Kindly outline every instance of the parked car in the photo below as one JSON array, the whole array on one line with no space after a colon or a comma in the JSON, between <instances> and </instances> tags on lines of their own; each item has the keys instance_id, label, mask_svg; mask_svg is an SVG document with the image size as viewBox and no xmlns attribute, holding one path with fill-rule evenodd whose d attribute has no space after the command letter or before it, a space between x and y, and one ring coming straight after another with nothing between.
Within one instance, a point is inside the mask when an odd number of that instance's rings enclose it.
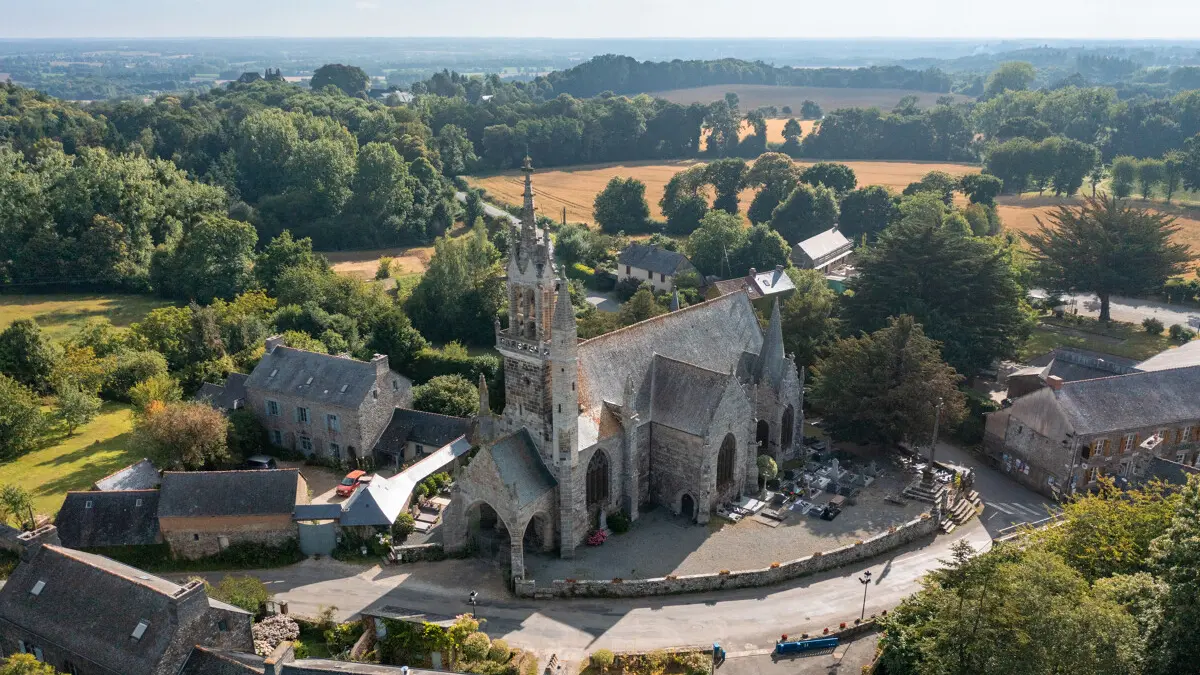
<instances>
[{"instance_id":1,"label":"parked car","mask_svg":"<svg viewBox=\"0 0 1200 675\"><path fill-rule=\"evenodd\" d=\"M369 483L371 478L365 471L359 470L354 470L347 474L335 490L338 497L348 497L361 485Z\"/></svg>"},{"instance_id":2,"label":"parked car","mask_svg":"<svg viewBox=\"0 0 1200 675\"><path fill-rule=\"evenodd\" d=\"M278 469L276 458L265 455L254 455L247 458L244 463L244 468L252 470L269 470Z\"/></svg>"}]
</instances>

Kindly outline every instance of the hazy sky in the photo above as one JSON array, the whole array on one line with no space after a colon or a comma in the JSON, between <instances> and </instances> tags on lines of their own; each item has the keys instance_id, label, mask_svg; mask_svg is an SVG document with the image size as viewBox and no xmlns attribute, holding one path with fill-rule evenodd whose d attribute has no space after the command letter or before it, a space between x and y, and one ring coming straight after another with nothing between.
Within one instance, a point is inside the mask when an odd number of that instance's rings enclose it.
<instances>
[{"instance_id":1,"label":"hazy sky","mask_svg":"<svg viewBox=\"0 0 1200 675\"><path fill-rule=\"evenodd\" d=\"M941 37L1200 38L1200 0L833 0L333 0L0 0L0 37L337 36L720 37Z\"/></svg>"}]
</instances>

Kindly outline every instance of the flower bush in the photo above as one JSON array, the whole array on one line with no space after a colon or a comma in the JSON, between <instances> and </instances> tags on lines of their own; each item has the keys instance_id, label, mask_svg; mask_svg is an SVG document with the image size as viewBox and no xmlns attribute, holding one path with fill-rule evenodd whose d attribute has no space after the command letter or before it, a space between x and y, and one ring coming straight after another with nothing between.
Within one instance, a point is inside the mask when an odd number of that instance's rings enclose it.
<instances>
[{"instance_id":1,"label":"flower bush","mask_svg":"<svg viewBox=\"0 0 1200 675\"><path fill-rule=\"evenodd\" d=\"M296 621L286 615L279 614L270 616L252 626L252 635L256 654L264 656L269 655L280 643L297 639L300 634L300 628Z\"/></svg>"},{"instance_id":2,"label":"flower bush","mask_svg":"<svg viewBox=\"0 0 1200 675\"><path fill-rule=\"evenodd\" d=\"M597 530L587 537L586 543L590 546L600 546L607 540L607 534L601 530Z\"/></svg>"}]
</instances>

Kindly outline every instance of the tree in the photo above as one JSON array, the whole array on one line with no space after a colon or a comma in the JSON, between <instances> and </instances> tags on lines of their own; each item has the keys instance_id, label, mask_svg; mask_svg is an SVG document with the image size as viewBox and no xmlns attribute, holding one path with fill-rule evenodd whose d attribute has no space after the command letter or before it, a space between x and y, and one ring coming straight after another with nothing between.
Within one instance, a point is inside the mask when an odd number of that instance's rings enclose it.
<instances>
[{"instance_id":1,"label":"tree","mask_svg":"<svg viewBox=\"0 0 1200 675\"><path fill-rule=\"evenodd\" d=\"M1153 192L1156 186L1163 182L1166 169L1163 160L1151 158L1147 158L1139 161L1137 165L1137 183L1139 187L1139 191L1142 196L1143 200L1148 200Z\"/></svg>"},{"instance_id":2,"label":"tree","mask_svg":"<svg viewBox=\"0 0 1200 675\"><path fill-rule=\"evenodd\" d=\"M738 217L723 211L714 210L705 215L699 228L692 232L688 239L686 247L690 261L703 276L715 275L721 278L730 278L734 276L732 264L737 251L745 241L746 235L742 222Z\"/></svg>"},{"instance_id":3,"label":"tree","mask_svg":"<svg viewBox=\"0 0 1200 675\"><path fill-rule=\"evenodd\" d=\"M768 455L761 455L756 458L756 463L760 480L764 481L768 481L777 477L778 473L778 467L774 459Z\"/></svg>"},{"instance_id":4,"label":"tree","mask_svg":"<svg viewBox=\"0 0 1200 675\"><path fill-rule=\"evenodd\" d=\"M155 285L163 295L207 304L216 298L231 299L251 287L253 283L254 248L258 237L253 226L247 223L219 216L208 216L186 231L173 252L158 255L151 275Z\"/></svg>"},{"instance_id":5,"label":"tree","mask_svg":"<svg viewBox=\"0 0 1200 675\"><path fill-rule=\"evenodd\" d=\"M159 373L136 383L129 391L129 399L137 413L144 413L151 409L152 404L164 404L177 402L182 399L182 390L178 381L167 373Z\"/></svg>"},{"instance_id":6,"label":"tree","mask_svg":"<svg viewBox=\"0 0 1200 675\"><path fill-rule=\"evenodd\" d=\"M846 315L855 331L871 332L884 326L890 317L910 313L924 328L925 333L942 344L944 359L961 373L974 373L990 365L994 359L1014 356L1029 334L1031 325L1014 261L1015 248L1001 241L975 237L941 223L943 204L934 194L913 196L902 205L905 217L878 236L877 245L863 252L859 265L861 272L851 285L854 294L845 301Z\"/></svg>"},{"instance_id":7,"label":"tree","mask_svg":"<svg viewBox=\"0 0 1200 675\"><path fill-rule=\"evenodd\" d=\"M64 382L57 388L58 392L55 402L55 416L67 425L68 437L73 436L76 429L91 422L99 412L102 404L101 400L93 394L83 390L77 385L68 382Z\"/></svg>"},{"instance_id":8,"label":"tree","mask_svg":"<svg viewBox=\"0 0 1200 675\"><path fill-rule=\"evenodd\" d=\"M314 73L310 81L310 87L315 91L319 91L330 85L334 86L350 96L364 96L369 88L370 84L370 79L363 69L355 66L349 66L341 64L327 64L318 68Z\"/></svg>"},{"instance_id":9,"label":"tree","mask_svg":"<svg viewBox=\"0 0 1200 675\"><path fill-rule=\"evenodd\" d=\"M429 346L428 342L412 324L408 316L398 307L394 306L375 316L371 326L371 337L367 345L373 353L386 354L389 358L389 363L393 369L405 372L421 350Z\"/></svg>"},{"instance_id":10,"label":"tree","mask_svg":"<svg viewBox=\"0 0 1200 675\"><path fill-rule=\"evenodd\" d=\"M1051 183L1057 195L1074 195L1082 185L1086 177L1099 161L1099 154L1094 146L1069 138L1052 137L1043 141L1043 147L1053 155L1053 169L1051 175Z\"/></svg>"},{"instance_id":11,"label":"tree","mask_svg":"<svg viewBox=\"0 0 1200 675\"><path fill-rule=\"evenodd\" d=\"M1182 160L1182 174L1183 184L1186 189L1200 191L1200 132L1185 142Z\"/></svg>"},{"instance_id":12,"label":"tree","mask_svg":"<svg viewBox=\"0 0 1200 675\"><path fill-rule=\"evenodd\" d=\"M622 231L638 232L644 229L649 217L649 208L645 196L645 184L634 178L622 179L614 176L594 200L594 217L604 232L614 234Z\"/></svg>"},{"instance_id":13,"label":"tree","mask_svg":"<svg viewBox=\"0 0 1200 675\"><path fill-rule=\"evenodd\" d=\"M456 417L469 417L477 414L479 409L479 395L477 386L459 374L436 376L426 383L413 388L413 409Z\"/></svg>"},{"instance_id":14,"label":"tree","mask_svg":"<svg viewBox=\"0 0 1200 675\"><path fill-rule=\"evenodd\" d=\"M228 421L221 412L202 402L176 402L159 405L152 405L146 413L135 421L134 443L160 466L180 467L193 470L230 460L227 441Z\"/></svg>"},{"instance_id":15,"label":"tree","mask_svg":"<svg viewBox=\"0 0 1200 675\"><path fill-rule=\"evenodd\" d=\"M24 487L14 484L8 484L0 488L0 523L6 524L14 521L19 529L28 530L33 528L34 516L32 496Z\"/></svg>"},{"instance_id":16,"label":"tree","mask_svg":"<svg viewBox=\"0 0 1200 675\"><path fill-rule=\"evenodd\" d=\"M746 274L752 268L759 270L771 270L778 266L785 266L789 265L790 249L786 241L777 233L764 224L759 224L750 229L741 245L731 255L734 274Z\"/></svg>"},{"instance_id":17,"label":"tree","mask_svg":"<svg viewBox=\"0 0 1200 675\"><path fill-rule=\"evenodd\" d=\"M782 135L785 140L785 145L791 147L798 147L803 135L803 129L801 124L793 118L787 120L782 131Z\"/></svg>"},{"instance_id":18,"label":"tree","mask_svg":"<svg viewBox=\"0 0 1200 675\"><path fill-rule=\"evenodd\" d=\"M972 204L994 205L996 197L1003 192L1003 182L997 177L986 174L966 174L959 180L959 188L969 199Z\"/></svg>"},{"instance_id":19,"label":"tree","mask_svg":"<svg viewBox=\"0 0 1200 675\"><path fill-rule=\"evenodd\" d=\"M446 124L438 132L435 144L438 150L442 165L442 173L447 176L458 176L468 173L474 169L477 159L473 144L463 129L453 124Z\"/></svg>"},{"instance_id":20,"label":"tree","mask_svg":"<svg viewBox=\"0 0 1200 675\"><path fill-rule=\"evenodd\" d=\"M734 158L726 158L709 163L705 169L706 182L712 185L716 195L711 208L733 214L738 213L738 194L744 186L744 179L748 170L745 160Z\"/></svg>"},{"instance_id":21,"label":"tree","mask_svg":"<svg viewBox=\"0 0 1200 675\"><path fill-rule=\"evenodd\" d=\"M1037 217L1038 231L1021 235L1029 246L1037 276L1052 289L1096 292L1101 302L1100 321L1110 321L1110 299L1112 294L1141 295L1161 288L1168 278L1185 273L1195 258L1188 246L1170 241L1179 230L1173 217L1150 211L1133 208L1117 198L1088 198L1077 208L1060 206L1048 216L1048 224Z\"/></svg>"},{"instance_id":22,"label":"tree","mask_svg":"<svg viewBox=\"0 0 1200 675\"><path fill-rule=\"evenodd\" d=\"M1111 179L1110 188L1114 196L1123 199L1129 197L1133 192L1134 186L1138 173L1138 159L1127 156L1120 156L1113 159L1110 169Z\"/></svg>"},{"instance_id":23,"label":"tree","mask_svg":"<svg viewBox=\"0 0 1200 675\"><path fill-rule=\"evenodd\" d=\"M39 661L33 654L25 653L14 653L6 658L0 666L0 675L56 675L57 672L53 666Z\"/></svg>"},{"instance_id":24,"label":"tree","mask_svg":"<svg viewBox=\"0 0 1200 675\"><path fill-rule=\"evenodd\" d=\"M810 120L814 120L821 119L823 115L821 107L815 102L810 100L806 100L801 103L800 113L801 119Z\"/></svg>"},{"instance_id":25,"label":"tree","mask_svg":"<svg viewBox=\"0 0 1200 675\"><path fill-rule=\"evenodd\" d=\"M628 301L622 304L619 311L620 323L625 326L631 325L665 313L666 309L659 304L648 284L643 284Z\"/></svg>"},{"instance_id":26,"label":"tree","mask_svg":"<svg viewBox=\"0 0 1200 675\"><path fill-rule=\"evenodd\" d=\"M919 181L910 184L903 190L903 195L908 196L926 192L938 195L947 205L953 204L954 193L959 187L959 181L949 174L942 171L930 171Z\"/></svg>"},{"instance_id":27,"label":"tree","mask_svg":"<svg viewBox=\"0 0 1200 675\"><path fill-rule=\"evenodd\" d=\"M215 586L205 583L207 595L212 598L236 606L256 616L261 611L264 604L271 599L272 595L262 581L256 577L227 575Z\"/></svg>"},{"instance_id":28,"label":"tree","mask_svg":"<svg viewBox=\"0 0 1200 675\"><path fill-rule=\"evenodd\" d=\"M1104 164L1102 159L1098 159L1096 163L1090 170L1087 177L1087 181L1091 187L1091 196L1096 198L1098 185L1103 182L1108 176L1108 167Z\"/></svg>"},{"instance_id":29,"label":"tree","mask_svg":"<svg viewBox=\"0 0 1200 675\"><path fill-rule=\"evenodd\" d=\"M1193 475L1181 492L1179 505L1166 532L1154 541L1151 548L1154 571L1167 587L1162 604L1162 620L1159 628L1150 638L1149 655L1152 666L1150 672L1164 674L1185 672L1194 669L1196 655L1200 653L1200 636L1194 628L1200 624L1200 581L1196 573L1200 566L1200 479Z\"/></svg>"},{"instance_id":30,"label":"tree","mask_svg":"<svg viewBox=\"0 0 1200 675\"><path fill-rule=\"evenodd\" d=\"M774 210L770 223L771 228L780 233L791 244L800 242L835 226L838 221L838 207L835 193L829 188L822 186L815 187L802 183L797 186L786 199Z\"/></svg>"},{"instance_id":31,"label":"tree","mask_svg":"<svg viewBox=\"0 0 1200 675\"><path fill-rule=\"evenodd\" d=\"M1185 155L1178 151L1173 151L1166 154L1163 159L1163 174L1161 183L1165 200L1170 203L1175 193L1178 192L1183 183L1183 177L1185 162Z\"/></svg>"},{"instance_id":32,"label":"tree","mask_svg":"<svg viewBox=\"0 0 1200 675\"><path fill-rule=\"evenodd\" d=\"M108 400L128 401L133 387L138 383L159 375L166 375L168 371L168 363L162 354L153 350L136 350L124 348L104 358L101 365L105 374L100 394Z\"/></svg>"},{"instance_id":33,"label":"tree","mask_svg":"<svg viewBox=\"0 0 1200 675\"><path fill-rule=\"evenodd\" d=\"M870 185L850 192L841 200L838 230L851 241L859 241L864 235L871 241L891 223L899 218L899 211L896 197L886 186Z\"/></svg>"},{"instance_id":34,"label":"tree","mask_svg":"<svg viewBox=\"0 0 1200 675\"><path fill-rule=\"evenodd\" d=\"M984 94L984 99L990 99L1000 95L1007 91L1022 91L1028 88L1029 84L1036 78L1036 72L1031 64L1025 62L1011 61L1000 64L996 70L990 75L987 81Z\"/></svg>"},{"instance_id":35,"label":"tree","mask_svg":"<svg viewBox=\"0 0 1200 675\"><path fill-rule=\"evenodd\" d=\"M819 162L805 169L800 175L800 180L813 186L824 186L833 190L837 195L842 196L855 189L857 182L856 176L852 168L842 163L830 162Z\"/></svg>"},{"instance_id":36,"label":"tree","mask_svg":"<svg viewBox=\"0 0 1200 675\"><path fill-rule=\"evenodd\" d=\"M924 444L931 438L936 402L943 401L941 424L950 429L965 415L965 397L958 387L962 377L941 358L939 343L927 337L921 327L910 315L889 319L886 326L872 333L837 341L814 368L813 402L824 414L829 431L837 438L893 444L902 441Z\"/></svg>"},{"instance_id":37,"label":"tree","mask_svg":"<svg viewBox=\"0 0 1200 675\"><path fill-rule=\"evenodd\" d=\"M756 187L760 188L746 214L752 223L764 223L769 221L772 213L779 203L788 196L798 182L798 175L795 165L787 155L772 152L761 154L744 177L744 185L748 187Z\"/></svg>"},{"instance_id":38,"label":"tree","mask_svg":"<svg viewBox=\"0 0 1200 675\"><path fill-rule=\"evenodd\" d=\"M673 175L665 187L664 194L659 203L661 211L667 219L667 231L676 234L689 234L699 226L701 220L708 211L708 199L700 192L706 183L705 166L698 165Z\"/></svg>"},{"instance_id":39,"label":"tree","mask_svg":"<svg viewBox=\"0 0 1200 675\"><path fill-rule=\"evenodd\" d=\"M408 299L405 309L413 324L426 338L440 342L461 340L474 344L485 344L494 340L493 320L498 314L504 299L504 288L500 281L503 274L499 264L499 253L488 239L484 228L476 226L469 234L455 238L440 237L435 243L433 256L426 271Z\"/></svg>"},{"instance_id":40,"label":"tree","mask_svg":"<svg viewBox=\"0 0 1200 675\"><path fill-rule=\"evenodd\" d=\"M39 400L33 391L7 375L0 374L0 459L10 459L32 449L44 426Z\"/></svg>"},{"instance_id":41,"label":"tree","mask_svg":"<svg viewBox=\"0 0 1200 675\"><path fill-rule=\"evenodd\" d=\"M31 319L17 319L0 333L0 374L6 375L31 388L40 393L48 393L52 390L51 376L54 370L57 356L54 346L43 334L36 322Z\"/></svg>"},{"instance_id":42,"label":"tree","mask_svg":"<svg viewBox=\"0 0 1200 675\"><path fill-rule=\"evenodd\" d=\"M811 367L832 343L837 339L840 322L836 317L837 307L837 295L829 286L822 273L816 270L805 270L790 268L786 271L797 289L781 304L781 317L785 350L794 355L798 366Z\"/></svg>"},{"instance_id":43,"label":"tree","mask_svg":"<svg viewBox=\"0 0 1200 675\"><path fill-rule=\"evenodd\" d=\"M279 280L287 270L302 269L323 272L328 269L328 264L324 257L313 252L311 238L294 239L290 231L284 230L281 234L270 241L255 258L254 272L258 282L272 296L277 295L277 285Z\"/></svg>"}]
</instances>

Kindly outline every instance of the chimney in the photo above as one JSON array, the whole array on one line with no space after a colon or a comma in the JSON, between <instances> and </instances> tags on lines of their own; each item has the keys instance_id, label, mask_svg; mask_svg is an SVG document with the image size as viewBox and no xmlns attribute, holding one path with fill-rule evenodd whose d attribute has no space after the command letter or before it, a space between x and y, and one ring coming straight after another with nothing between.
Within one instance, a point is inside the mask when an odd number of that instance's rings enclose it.
<instances>
[{"instance_id":1,"label":"chimney","mask_svg":"<svg viewBox=\"0 0 1200 675\"><path fill-rule=\"evenodd\" d=\"M43 544L61 545L56 526L47 524L30 531L22 532L17 536L17 540L23 547L20 554L23 559L32 559Z\"/></svg>"},{"instance_id":2,"label":"chimney","mask_svg":"<svg viewBox=\"0 0 1200 675\"><path fill-rule=\"evenodd\" d=\"M286 346L284 338L282 335L277 335L266 338L265 342L265 350L266 354L272 354L276 347L282 346Z\"/></svg>"},{"instance_id":3,"label":"chimney","mask_svg":"<svg viewBox=\"0 0 1200 675\"><path fill-rule=\"evenodd\" d=\"M264 661L265 671L265 675L282 675L285 664L295 661L294 642L290 640L283 640L275 649Z\"/></svg>"},{"instance_id":4,"label":"chimney","mask_svg":"<svg viewBox=\"0 0 1200 675\"><path fill-rule=\"evenodd\" d=\"M1050 375L1046 380L1047 385L1052 389L1056 391L1061 390L1064 382L1060 376L1054 375Z\"/></svg>"},{"instance_id":5,"label":"chimney","mask_svg":"<svg viewBox=\"0 0 1200 675\"><path fill-rule=\"evenodd\" d=\"M389 370L389 357L385 354L374 354L371 363L375 364L377 378L386 375Z\"/></svg>"}]
</instances>

